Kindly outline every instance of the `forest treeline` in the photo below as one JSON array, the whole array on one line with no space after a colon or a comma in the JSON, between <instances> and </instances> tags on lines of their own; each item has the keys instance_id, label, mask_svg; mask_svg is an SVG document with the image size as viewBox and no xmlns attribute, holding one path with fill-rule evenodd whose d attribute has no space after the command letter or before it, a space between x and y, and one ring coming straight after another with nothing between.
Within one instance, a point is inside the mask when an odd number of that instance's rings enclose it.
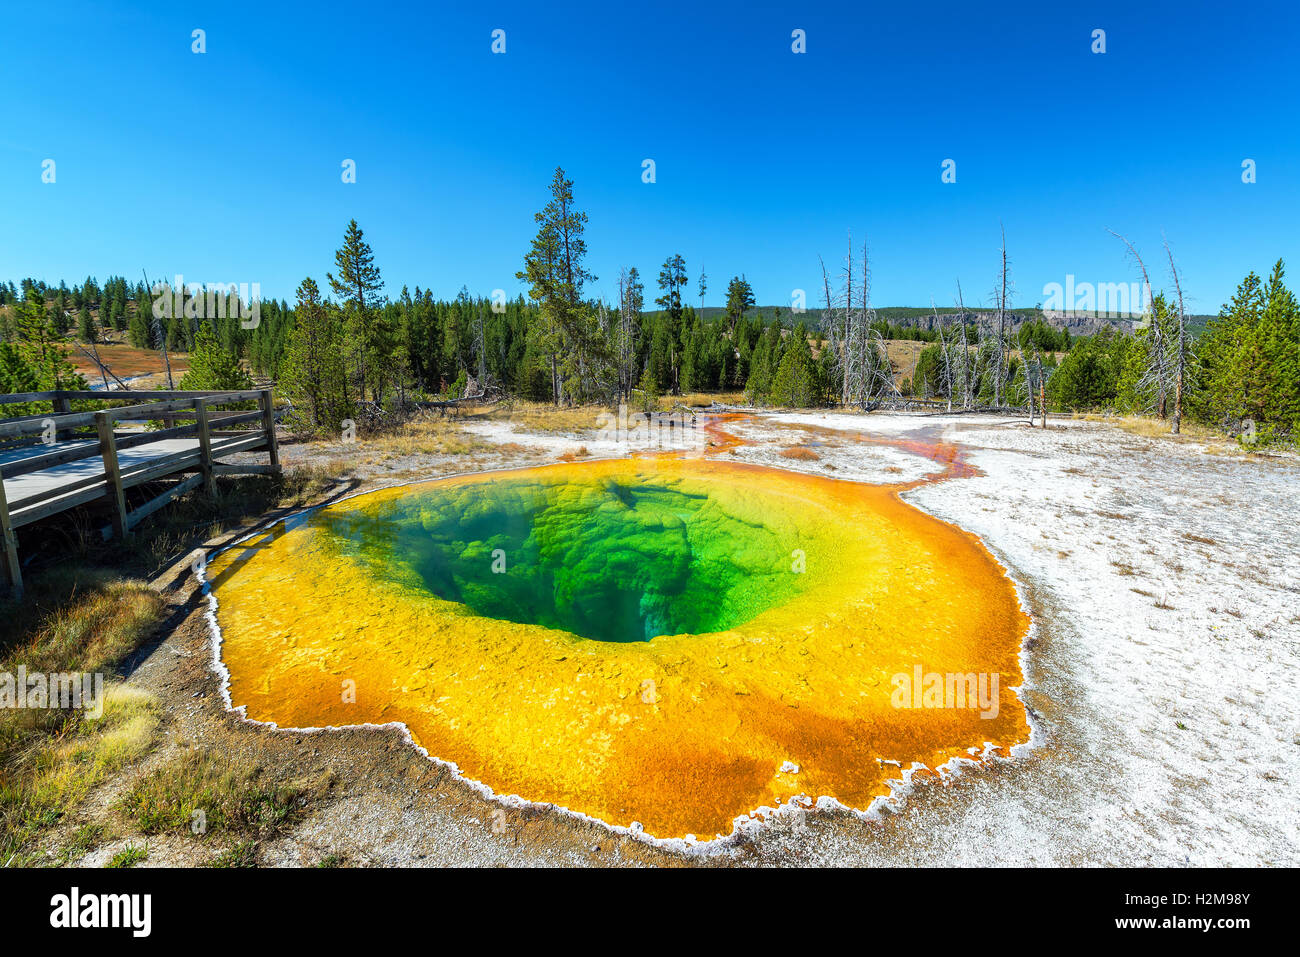
<instances>
[{"instance_id":1,"label":"forest treeline","mask_svg":"<svg viewBox=\"0 0 1300 957\"><path fill-rule=\"evenodd\" d=\"M135 346L189 353L190 367L181 388L247 388L250 372L275 380L302 428L336 433L345 419L419 399L507 395L564 405L623 402L648 408L664 395L730 392L762 405L871 407L906 396L939 399L954 408L1021 408L1043 397L1055 411L1111 410L1197 419L1234 429L1247 419L1262 436L1295 435L1300 424L1300 318L1280 260L1264 280L1249 274L1205 331L1191 338L1180 290L1157 294L1137 331L1106 330L1085 338L1009 308L1006 246L991 309L968 310L957 296L957 321L926 330L880 318L871 306L866 250L856 262L851 252L834 284L824 266L824 304L814 318L778 308L760 310L745 275L730 278L723 310L694 308L707 294L708 276L690 276L683 256L670 254L649 282L634 266L620 270L615 302L587 297L585 214L575 205L572 182L557 168L518 273L529 293L509 301L462 293L447 301L416 285L390 299L375 255L356 221L349 223L322 284L304 277L292 301L262 301L255 325L242 320L234 293L216 318L202 304L153 316L152 302L170 288L118 278L53 287L36 280L0 284L0 392L86 387L68 360L70 338L90 348L112 330ZM926 342L910 368L889 356L891 341Z\"/></svg>"}]
</instances>

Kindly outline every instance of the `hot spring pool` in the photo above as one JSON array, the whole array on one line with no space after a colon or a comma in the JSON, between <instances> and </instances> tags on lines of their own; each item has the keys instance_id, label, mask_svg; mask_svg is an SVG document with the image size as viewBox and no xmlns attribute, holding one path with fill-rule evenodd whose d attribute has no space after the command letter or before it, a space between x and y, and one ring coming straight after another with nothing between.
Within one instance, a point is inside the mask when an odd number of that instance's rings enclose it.
<instances>
[{"instance_id":1,"label":"hot spring pool","mask_svg":"<svg viewBox=\"0 0 1300 957\"><path fill-rule=\"evenodd\" d=\"M402 580L415 592L462 604L483 617L562 630L588 639L613 642L644 641L663 635L717 632L741 625L802 591L808 577L792 572L797 550L813 544L794 522L757 514L741 499L701 485L637 474L612 474L582 483L560 481L558 475L506 476L466 484L417 487L400 496L360 500L348 511L323 510L313 522L341 554L376 577Z\"/></svg>"},{"instance_id":2,"label":"hot spring pool","mask_svg":"<svg viewBox=\"0 0 1300 957\"><path fill-rule=\"evenodd\" d=\"M1017 652L1028 623L1002 570L973 537L901 503L890 489L718 461L626 459L459 477L362 495L318 510L215 556L207 568L231 702L253 719L297 728L402 722L422 749L497 793L561 806L615 825L639 824L654 837L727 835L738 817L803 794L865 809L913 761L932 767L990 744L1004 749L1027 739ZM917 673L997 675L995 716L967 708L898 706L896 676Z\"/></svg>"}]
</instances>

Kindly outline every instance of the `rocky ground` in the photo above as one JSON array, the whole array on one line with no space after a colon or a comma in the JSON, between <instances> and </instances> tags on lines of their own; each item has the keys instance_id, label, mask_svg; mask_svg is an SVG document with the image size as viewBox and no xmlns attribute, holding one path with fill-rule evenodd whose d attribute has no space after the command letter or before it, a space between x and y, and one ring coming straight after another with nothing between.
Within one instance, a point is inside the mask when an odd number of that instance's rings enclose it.
<instances>
[{"instance_id":1,"label":"rocky ground","mask_svg":"<svg viewBox=\"0 0 1300 957\"><path fill-rule=\"evenodd\" d=\"M785 864L1295 865L1300 862L1300 726L1294 709L1300 674L1300 460L1290 455L1245 455L1198 440L1144 437L1102 422L1055 420L1047 431L993 417L787 414L728 421L726 430L750 443L731 449L715 432L673 436L693 454L720 454L857 481L917 484L904 499L979 536L1013 576L1035 623L1023 657L1035 739L1012 758L908 787L889 811L869 821L846 811L823 811L769 825L761 833L708 853L684 856L544 808L501 808L411 748L397 730L273 731L244 722L221 706L204 605L179 571L174 616L160 639L137 656L130 679L165 702L164 743L142 766L100 788L88 811L107 810L132 779L189 748L206 748L319 782L302 817L260 846L260 863L296 866L332 859L359 865ZM630 444L612 428L538 428L535 420L497 415L428 424L410 441L284 444L285 464L329 469L344 477L340 493L458 472L627 453ZM941 468L897 441L918 438L956 443L981 475L926 483ZM147 865L204 863L219 846L175 834L151 839ZM103 864L130 839L122 836L92 851L80 863Z\"/></svg>"}]
</instances>

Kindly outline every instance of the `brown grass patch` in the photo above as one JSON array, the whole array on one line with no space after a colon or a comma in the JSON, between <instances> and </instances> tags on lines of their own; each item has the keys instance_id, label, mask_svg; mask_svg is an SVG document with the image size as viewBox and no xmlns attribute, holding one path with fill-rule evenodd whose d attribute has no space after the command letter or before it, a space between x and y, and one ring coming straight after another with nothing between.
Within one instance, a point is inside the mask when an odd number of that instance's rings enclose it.
<instances>
[{"instance_id":1,"label":"brown grass patch","mask_svg":"<svg viewBox=\"0 0 1300 957\"><path fill-rule=\"evenodd\" d=\"M783 449L779 452L780 456L793 460L808 461L812 461L819 460L820 456L813 450L804 446L792 446Z\"/></svg>"},{"instance_id":2,"label":"brown grass patch","mask_svg":"<svg viewBox=\"0 0 1300 957\"><path fill-rule=\"evenodd\" d=\"M716 402L723 405L742 406L746 404L744 392L702 393L693 392L677 396L668 396L660 397L659 402L660 409L667 411L682 405L690 407L706 407Z\"/></svg>"},{"instance_id":3,"label":"brown grass patch","mask_svg":"<svg viewBox=\"0 0 1300 957\"><path fill-rule=\"evenodd\" d=\"M516 401L512 403L496 406L486 412L482 418L494 421L505 421L522 430L541 433L582 431L599 427L604 417L613 414L607 406L593 405L558 408L548 403Z\"/></svg>"},{"instance_id":4,"label":"brown grass patch","mask_svg":"<svg viewBox=\"0 0 1300 957\"><path fill-rule=\"evenodd\" d=\"M465 433L454 420L442 418L419 418L407 423L395 431L375 434L363 438L356 447L364 453L377 453L384 458L424 455L464 455L489 449L490 444L475 436Z\"/></svg>"},{"instance_id":5,"label":"brown grass patch","mask_svg":"<svg viewBox=\"0 0 1300 957\"><path fill-rule=\"evenodd\" d=\"M100 359L113 373L122 378L127 378L151 374L156 374L165 378L165 366L160 353L151 349L139 349L124 343L109 343L101 342L95 347ZM69 355L69 360L79 372L83 374L89 382L99 382L103 380L97 366L79 350L74 348ZM170 352L168 358L174 379L178 380L188 369L188 356ZM141 388L139 383L131 383L133 389Z\"/></svg>"},{"instance_id":6,"label":"brown grass patch","mask_svg":"<svg viewBox=\"0 0 1300 957\"><path fill-rule=\"evenodd\" d=\"M1222 438L1222 434L1210 428L1184 418L1180 424L1180 434L1175 435L1171 433L1172 424L1171 420L1163 420L1154 416L1110 416L1094 414L1084 415L1084 420L1110 422L1128 433L1149 438L1165 438L1177 441L1203 441Z\"/></svg>"}]
</instances>

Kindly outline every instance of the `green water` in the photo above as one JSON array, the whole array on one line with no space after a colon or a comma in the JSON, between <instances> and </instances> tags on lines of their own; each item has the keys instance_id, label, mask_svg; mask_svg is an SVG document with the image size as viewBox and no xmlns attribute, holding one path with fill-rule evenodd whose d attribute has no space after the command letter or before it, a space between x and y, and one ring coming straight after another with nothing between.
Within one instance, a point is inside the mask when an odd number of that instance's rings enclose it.
<instances>
[{"instance_id":1,"label":"green water","mask_svg":"<svg viewBox=\"0 0 1300 957\"><path fill-rule=\"evenodd\" d=\"M791 573L791 551L803 545L788 523L777 529L757 515L738 514L758 507L735 495L711 495L707 482L656 481L639 476L552 484L531 479L495 479L466 485L413 487L409 495L383 502L340 506L317 513L311 521L337 547L368 566L372 574L464 605L480 616L565 630L586 638L614 642L644 641L660 635L713 632L737 626L795 595L806 576Z\"/></svg>"}]
</instances>

